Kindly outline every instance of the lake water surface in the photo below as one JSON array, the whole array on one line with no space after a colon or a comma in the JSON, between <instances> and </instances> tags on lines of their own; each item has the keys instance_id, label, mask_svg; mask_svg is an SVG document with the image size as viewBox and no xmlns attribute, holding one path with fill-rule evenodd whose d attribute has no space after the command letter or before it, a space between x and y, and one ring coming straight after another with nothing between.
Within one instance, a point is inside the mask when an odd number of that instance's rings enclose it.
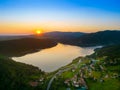
<instances>
[{"instance_id":1,"label":"lake water surface","mask_svg":"<svg viewBox=\"0 0 120 90\"><path fill-rule=\"evenodd\" d=\"M13 60L20 62L27 63L25 64L30 64L38 67L43 70L47 72L51 72L58 69L59 68L68 64L71 62L73 62L71 61L79 56L84 56L89 55L93 53L95 48L98 48L96 47L90 47L84 48L76 46L68 45L60 44L60 42L57 46L50 48L41 50L37 52L25 55L26 56L17 57L13 57Z\"/></svg>"}]
</instances>

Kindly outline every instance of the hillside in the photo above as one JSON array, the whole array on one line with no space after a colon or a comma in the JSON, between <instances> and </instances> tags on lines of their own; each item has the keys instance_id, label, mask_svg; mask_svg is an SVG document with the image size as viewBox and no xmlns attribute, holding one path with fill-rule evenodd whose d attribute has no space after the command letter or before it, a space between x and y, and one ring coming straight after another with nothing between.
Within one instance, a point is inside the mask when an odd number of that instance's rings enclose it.
<instances>
[{"instance_id":1,"label":"hillside","mask_svg":"<svg viewBox=\"0 0 120 90\"><path fill-rule=\"evenodd\" d=\"M68 38L76 38L81 36L87 33L79 32L62 32L54 31L56 32L52 32L44 33L43 35L44 37L57 38L65 38L63 39Z\"/></svg>"},{"instance_id":2,"label":"hillside","mask_svg":"<svg viewBox=\"0 0 120 90\"><path fill-rule=\"evenodd\" d=\"M105 30L107 31L102 31L94 33L87 34L80 37L76 39L77 44L81 46L89 46L104 45L116 44L120 43L120 31L118 30L119 31L115 30L117 31L113 31Z\"/></svg>"},{"instance_id":3,"label":"hillside","mask_svg":"<svg viewBox=\"0 0 120 90\"><path fill-rule=\"evenodd\" d=\"M43 36L44 37L50 38L59 43L74 45L85 47L91 46L104 45L109 45L116 44L120 43L120 30L112 30L114 31L110 30L104 30L106 31L101 31L93 33L89 33L73 32L54 32L44 33Z\"/></svg>"},{"instance_id":4,"label":"hillside","mask_svg":"<svg viewBox=\"0 0 120 90\"><path fill-rule=\"evenodd\" d=\"M24 64L22 63L16 62L10 59L5 57L5 56L0 55L0 90L22 90L20 89L25 90L35 90L35 88L30 86L29 82L37 80L43 75L44 75L44 72L39 69L38 68L31 65Z\"/></svg>"},{"instance_id":5,"label":"hillside","mask_svg":"<svg viewBox=\"0 0 120 90\"><path fill-rule=\"evenodd\" d=\"M97 49L96 52L98 57L101 57L106 56L112 59L116 58L120 58L120 44L118 45L113 45L115 46L112 45L104 47L100 49Z\"/></svg>"},{"instance_id":6,"label":"hillside","mask_svg":"<svg viewBox=\"0 0 120 90\"><path fill-rule=\"evenodd\" d=\"M37 67L30 65L18 62L13 61L11 58L11 57L16 56L20 56L24 55L28 53L31 53L39 51L41 49L49 48L54 46L58 44L54 41L50 39L45 39L27 38L23 38L21 39L17 39L5 41L0 41L0 90L32 90L45 90L47 83L48 82L46 82L48 78L46 79L46 74ZM43 79L43 77L45 81L42 81L43 84L45 85L41 84L40 79Z\"/></svg>"},{"instance_id":7,"label":"hillside","mask_svg":"<svg viewBox=\"0 0 120 90\"><path fill-rule=\"evenodd\" d=\"M76 39L81 36L85 35L87 33L79 32L61 32L55 31L57 32L52 32L44 33L43 36L44 38L48 38L52 39L57 42L60 43L69 44L75 41L75 39Z\"/></svg>"},{"instance_id":8,"label":"hillside","mask_svg":"<svg viewBox=\"0 0 120 90\"><path fill-rule=\"evenodd\" d=\"M12 56L10 57L14 56L18 56L25 55L25 54L35 52L41 49L53 47L54 46L58 44L54 41L50 39L42 39L28 38L21 38L23 39L19 39L4 41L0 41L0 53L6 56Z\"/></svg>"}]
</instances>

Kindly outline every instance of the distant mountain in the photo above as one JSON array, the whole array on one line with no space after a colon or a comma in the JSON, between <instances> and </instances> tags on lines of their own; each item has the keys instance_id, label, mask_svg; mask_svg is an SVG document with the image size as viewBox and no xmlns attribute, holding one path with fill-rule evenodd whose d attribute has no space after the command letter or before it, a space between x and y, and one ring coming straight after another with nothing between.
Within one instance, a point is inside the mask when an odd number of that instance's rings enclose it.
<instances>
[{"instance_id":1,"label":"distant mountain","mask_svg":"<svg viewBox=\"0 0 120 90\"><path fill-rule=\"evenodd\" d=\"M109 44L113 45L111 44L116 44L120 43L120 30L113 30L115 31L105 30L107 31L102 31L94 33L86 34L82 36L81 36L74 41L78 44L76 45L85 46L89 46L104 45L111 45Z\"/></svg>"},{"instance_id":2,"label":"distant mountain","mask_svg":"<svg viewBox=\"0 0 120 90\"><path fill-rule=\"evenodd\" d=\"M114 31L110 30L104 30L106 31L101 31L93 33L89 33L73 32L51 32L43 34L43 37L51 38L52 39L59 43L74 45L85 47L91 46L104 45L116 44L120 43L120 30L112 30Z\"/></svg>"},{"instance_id":3,"label":"distant mountain","mask_svg":"<svg viewBox=\"0 0 120 90\"><path fill-rule=\"evenodd\" d=\"M77 32L61 32L55 31L57 32L52 32L44 33L42 37L46 38L50 38L59 43L69 44L73 42L75 42L73 41L81 36L85 35L87 33Z\"/></svg>"},{"instance_id":4,"label":"distant mountain","mask_svg":"<svg viewBox=\"0 0 120 90\"><path fill-rule=\"evenodd\" d=\"M56 32L51 32L45 33L44 32L43 37L46 37L58 39L63 39L61 38L66 39L72 38L71 39L80 37L81 36L85 34L86 33L78 32L62 32L54 31Z\"/></svg>"}]
</instances>

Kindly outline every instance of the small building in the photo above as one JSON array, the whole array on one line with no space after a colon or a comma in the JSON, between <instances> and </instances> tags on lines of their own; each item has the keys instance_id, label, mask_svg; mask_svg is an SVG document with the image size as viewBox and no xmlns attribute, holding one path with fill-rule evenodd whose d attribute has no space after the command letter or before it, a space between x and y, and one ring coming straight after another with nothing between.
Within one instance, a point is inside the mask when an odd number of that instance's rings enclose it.
<instances>
[{"instance_id":1,"label":"small building","mask_svg":"<svg viewBox=\"0 0 120 90\"><path fill-rule=\"evenodd\" d=\"M32 81L28 83L33 87L34 87L38 86L38 82L36 81Z\"/></svg>"}]
</instances>

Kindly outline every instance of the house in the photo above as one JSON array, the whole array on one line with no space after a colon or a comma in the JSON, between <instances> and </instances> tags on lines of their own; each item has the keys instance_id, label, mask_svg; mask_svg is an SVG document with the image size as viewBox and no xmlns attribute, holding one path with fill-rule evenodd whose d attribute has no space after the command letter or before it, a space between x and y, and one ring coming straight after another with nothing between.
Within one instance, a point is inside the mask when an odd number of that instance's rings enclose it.
<instances>
[{"instance_id":1,"label":"house","mask_svg":"<svg viewBox=\"0 0 120 90\"><path fill-rule=\"evenodd\" d=\"M39 80L41 83L44 79L45 78L40 78Z\"/></svg>"},{"instance_id":2,"label":"house","mask_svg":"<svg viewBox=\"0 0 120 90\"><path fill-rule=\"evenodd\" d=\"M108 78L109 76L107 73L104 78Z\"/></svg>"},{"instance_id":3,"label":"house","mask_svg":"<svg viewBox=\"0 0 120 90\"><path fill-rule=\"evenodd\" d=\"M38 86L38 82L36 81L32 81L28 83L33 87L34 87Z\"/></svg>"},{"instance_id":4,"label":"house","mask_svg":"<svg viewBox=\"0 0 120 90\"><path fill-rule=\"evenodd\" d=\"M69 86L70 86L70 82L69 84L70 80L68 79L63 82L68 85Z\"/></svg>"}]
</instances>

